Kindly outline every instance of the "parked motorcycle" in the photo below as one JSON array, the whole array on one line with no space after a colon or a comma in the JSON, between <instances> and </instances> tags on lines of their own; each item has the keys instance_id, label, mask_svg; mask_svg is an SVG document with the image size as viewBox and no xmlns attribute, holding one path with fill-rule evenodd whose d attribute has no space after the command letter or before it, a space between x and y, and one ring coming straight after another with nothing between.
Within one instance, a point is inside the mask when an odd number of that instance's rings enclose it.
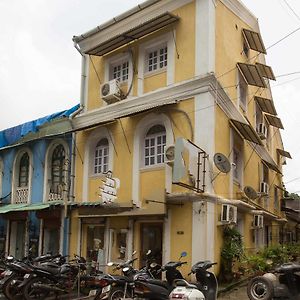
<instances>
[{"instance_id":1,"label":"parked motorcycle","mask_svg":"<svg viewBox=\"0 0 300 300\"><path fill-rule=\"evenodd\" d=\"M22 290L23 288L22 283L24 279L25 274L31 272L34 264L37 264L43 262L49 261L57 258L59 256L53 256L48 254L46 255L40 256L36 258L31 257L31 255L24 257L21 261L16 259L12 256L8 256L3 262L5 266L5 270L2 274L3 277L0 282L0 287L3 293L7 299L22 299Z\"/></svg>"},{"instance_id":2,"label":"parked motorcycle","mask_svg":"<svg viewBox=\"0 0 300 300\"><path fill-rule=\"evenodd\" d=\"M32 271L25 275L26 280L24 282L23 293L25 300L40 299L44 299L50 296L56 296L62 294L67 294L71 292L76 290L78 281L79 273L86 268L85 264L86 262L84 258L76 255L74 260L67 263L61 265L51 262L43 263L37 266L33 266Z\"/></svg>"},{"instance_id":3,"label":"parked motorcycle","mask_svg":"<svg viewBox=\"0 0 300 300\"><path fill-rule=\"evenodd\" d=\"M182 252L178 262L171 261L164 265L160 270L166 272L166 281L163 281L156 279L151 278L139 273L134 276L134 280L135 286L134 290L135 294L139 299L160 300L169 299L169 295L173 288L174 288L174 284L175 280L179 279L183 279L181 272L177 268L188 262L179 261L188 254L186 252Z\"/></svg>"},{"instance_id":4,"label":"parked motorcycle","mask_svg":"<svg viewBox=\"0 0 300 300\"><path fill-rule=\"evenodd\" d=\"M107 266L114 267L112 271L122 270L123 275L106 275L102 277L102 282L106 281L106 284L102 288L102 289L97 292L95 299L107 299L111 300L133 297L133 293L134 287L133 279L134 275L139 271L133 268L133 264L138 258L133 258L123 262L119 263L109 262ZM134 256L137 252L135 250L132 255Z\"/></svg>"},{"instance_id":5,"label":"parked motorcycle","mask_svg":"<svg viewBox=\"0 0 300 300\"><path fill-rule=\"evenodd\" d=\"M247 287L247 293L250 300L262 300L281 299L300 300L300 274L297 272L300 272L300 265L293 263L284 263L273 271L274 272L264 274L263 276L257 276L252 279L249 283Z\"/></svg>"},{"instance_id":6,"label":"parked motorcycle","mask_svg":"<svg viewBox=\"0 0 300 300\"><path fill-rule=\"evenodd\" d=\"M171 293L169 299L203 300L217 300L217 293L218 285L216 277L214 273L208 271L212 266L216 264L208 260L198 262L192 266L191 273L189 274L195 274L197 282L195 284L191 284L184 280L175 280L176 287Z\"/></svg>"}]
</instances>

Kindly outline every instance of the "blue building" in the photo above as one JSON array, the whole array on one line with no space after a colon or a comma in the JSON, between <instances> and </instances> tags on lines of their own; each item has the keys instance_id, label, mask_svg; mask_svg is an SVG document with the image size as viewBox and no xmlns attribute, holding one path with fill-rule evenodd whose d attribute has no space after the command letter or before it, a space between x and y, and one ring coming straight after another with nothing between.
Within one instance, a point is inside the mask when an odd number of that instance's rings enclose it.
<instances>
[{"instance_id":1,"label":"blue building","mask_svg":"<svg viewBox=\"0 0 300 300\"><path fill-rule=\"evenodd\" d=\"M73 200L73 177L72 158L74 153L75 145L71 122L72 117L80 110L78 105L68 110L53 114L49 116L10 128L0 132L0 197L1 201L0 212L0 251L20 258L28 254L30 247L36 255L49 252L68 254L68 230L67 203Z\"/></svg>"}]
</instances>

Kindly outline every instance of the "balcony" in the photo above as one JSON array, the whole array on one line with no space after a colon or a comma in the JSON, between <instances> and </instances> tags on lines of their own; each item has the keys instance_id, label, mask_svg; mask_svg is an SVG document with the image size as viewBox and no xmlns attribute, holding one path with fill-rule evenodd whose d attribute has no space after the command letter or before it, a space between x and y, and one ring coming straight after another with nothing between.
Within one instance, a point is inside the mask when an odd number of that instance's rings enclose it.
<instances>
[{"instance_id":1,"label":"balcony","mask_svg":"<svg viewBox=\"0 0 300 300\"><path fill-rule=\"evenodd\" d=\"M19 187L17 188L16 189L16 193L14 199L14 203L19 204L21 204L28 203L28 199L29 191L28 187Z\"/></svg>"},{"instance_id":2,"label":"balcony","mask_svg":"<svg viewBox=\"0 0 300 300\"><path fill-rule=\"evenodd\" d=\"M48 197L48 201L58 201L63 200L63 193L58 193L50 192Z\"/></svg>"}]
</instances>

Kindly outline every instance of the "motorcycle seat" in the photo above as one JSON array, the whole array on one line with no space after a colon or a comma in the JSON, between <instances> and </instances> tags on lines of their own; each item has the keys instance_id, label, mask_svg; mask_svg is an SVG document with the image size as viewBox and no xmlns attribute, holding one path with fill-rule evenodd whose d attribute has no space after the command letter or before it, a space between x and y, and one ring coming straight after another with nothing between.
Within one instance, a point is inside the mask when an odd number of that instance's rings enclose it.
<instances>
[{"instance_id":1,"label":"motorcycle seat","mask_svg":"<svg viewBox=\"0 0 300 300\"><path fill-rule=\"evenodd\" d=\"M289 263L285 263L287 264L282 264L280 267L276 268L276 272L280 273L295 272L299 272L300 270L300 266L299 264Z\"/></svg>"},{"instance_id":2,"label":"motorcycle seat","mask_svg":"<svg viewBox=\"0 0 300 300\"><path fill-rule=\"evenodd\" d=\"M54 275L58 274L60 271L60 266L58 266L54 264L53 265L51 264L42 264L40 265L35 267L36 270L39 270L48 272Z\"/></svg>"},{"instance_id":3,"label":"motorcycle seat","mask_svg":"<svg viewBox=\"0 0 300 300\"><path fill-rule=\"evenodd\" d=\"M163 281L156 279L149 279L145 280L145 281L151 284L158 285L163 287L167 289L168 287L167 283Z\"/></svg>"}]
</instances>

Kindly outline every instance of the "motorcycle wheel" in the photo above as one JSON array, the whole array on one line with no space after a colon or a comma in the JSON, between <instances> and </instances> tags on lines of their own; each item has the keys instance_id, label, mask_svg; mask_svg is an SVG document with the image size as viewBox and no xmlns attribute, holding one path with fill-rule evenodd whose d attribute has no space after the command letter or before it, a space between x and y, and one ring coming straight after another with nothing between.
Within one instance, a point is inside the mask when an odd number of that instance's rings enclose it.
<instances>
[{"instance_id":1,"label":"motorcycle wheel","mask_svg":"<svg viewBox=\"0 0 300 300\"><path fill-rule=\"evenodd\" d=\"M113 287L110 292L108 299L111 300L121 300L125 298L130 298L130 297L127 292L125 296L125 294L123 288L117 287Z\"/></svg>"},{"instance_id":2,"label":"motorcycle wheel","mask_svg":"<svg viewBox=\"0 0 300 300\"><path fill-rule=\"evenodd\" d=\"M17 286L15 286L19 284L24 280L23 276L15 274L14 275L7 279L3 285L2 288L2 292L8 300L13 300L22 299L22 291L18 290Z\"/></svg>"},{"instance_id":3,"label":"motorcycle wheel","mask_svg":"<svg viewBox=\"0 0 300 300\"><path fill-rule=\"evenodd\" d=\"M250 300L269 300L273 299L274 293L274 288L272 283L269 279L262 276L257 276L252 279L249 283L247 287L247 294Z\"/></svg>"},{"instance_id":4,"label":"motorcycle wheel","mask_svg":"<svg viewBox=\"0 0 300 300\"><path fill-rule=\"evenodd\" d=\"M38 283L43 284L47 284L50 282L45 278L41 278L37 277L32 279L25 285L25 286L23 290L23 295L26 300L40 299L44 299L47 297L57 295L53 292L48 291L50 290L45 290L41 288L35 287L34 285Z\"/></svg>"}]
</instances>

